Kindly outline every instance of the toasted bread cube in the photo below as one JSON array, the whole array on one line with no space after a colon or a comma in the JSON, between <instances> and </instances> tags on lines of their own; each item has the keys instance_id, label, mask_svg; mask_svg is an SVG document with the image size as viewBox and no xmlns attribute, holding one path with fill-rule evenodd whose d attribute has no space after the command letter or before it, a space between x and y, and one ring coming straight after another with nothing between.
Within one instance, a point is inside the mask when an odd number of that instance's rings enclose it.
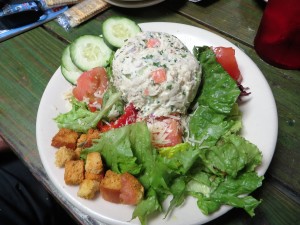
<instances>
[{"instance_id":1,"label":"toasted bread cube","mask_svg":"<svg viewBox=\"0 0 300 225\"><path fill-rule=\"evenodd\" d=\"M56 135L52 138L52 143L50 144L54 147L59 148L59 147L66 146L66 147L74 150L75 149L77 144L77 140L79 136L80 135L76 132L66 128L61 128Z\"/></svg>"},{"instance_id":2,"label":"toasted bread cube","mask_svg":"<svg viewBox=\"0 0 300 225\"><path fill-rule=\"evenodd\" d=\"M71 149L68 148L64 146L58 149L55 154L55 162L56 166L60 167L64 167L66 162L74 159L75 157L75 152Z\"/></svg>"},{"instance_id":3,"label":"toasted bread cube","mask_svg":"<svg viewBox=\"0 0 300 225\"><path fill-rule=\"evenodd\" d=\"M95 139L99 138L100 132L98 129L89 129L87 133L86 134L82 134L79 138L77 142L77 146L82 148L86 148L92 146L93 142L93 139Z\"/></svg>"},{"instance_id":4,"label":"toasted bread cube","mask_svg":"<svg viewBox=\"0 0 300 225\"><path fill-rule=\"evenodd\" d=\"M87 133L86 141L85 142L83 146L84 148L91 147L93 143L93 139L96 139L100 137L100 131L97 129L89 129Z\"/></svg>"},{"instance_id":5,"label":"toasted bread cube","mask_svg":"<svg viewBox=\"0 0 300 225\"><path fill-rule=\"evenodd\" d=\"M82 148L87 140L87 134L81 134L78 139L77 142L77 147L78 147Z\"/></svg>"},{"instance_id":6,"label":"toasted bread cube","mask_svg":"<svg viewBox=\"0 0 300 225\"><path fill-rule=\"evenodd\" d=\"M84 161L82 160L72 160L67 162L66 162L65 166L64 179L66 184L71 185L77 185L81 183L84 179Z\"/></svg>"},{"instance_id":7,"label":"toasted bread cube","mask_svg":"<svg viewBox=\"0 0 300 225\"><path fill-rule=\"evenodd\" d=\"M139 203L142 199L144 194L144 188L137 178L136 178L132 175L128 173L120 174L118 174L110 170L108 170L100 184L100 192L103 198L108 201L116 203L119 203L131 205L135 205Z\"/></svg>"},{"instance_id":8,"label":"toasted bread cube","mask_svg":"<svg viewBox=\"0 0 300 225\"><path fill-rule=\"evenodd\" d=\"M91 173L96 174L100 174L102 172L103 168L103 166L101 156L99 152L92 152L88 154L87 154L85 166L85 171Z\"/></svg>"},{"instance_id":9,"label":"toasted bread cube","mask_svg":"<svg viewBox=\"0 0 300 225\"><path fill-rule=\"evenodd\" d=\"M121 203L131 205L135 205L139 203L142 199L144 195L144 188L140 182L138 181L139 180L129 173L125 173L121 175L121 193L120 195Z\"/></svg>"},{"instance_id":10,"label":"toasted bread cube","mask_svg":"<svg viewBox=\"0 0 300 225\"><path fill-rule=\"evenodd\" d=\"M114 172L110 170L108 170L105 174L104 178L103 179L100 184L100 192L103 198L104 199L110 202L116 203L120 203L121 201L120 197L121 189L121 175Z\"/></svg>"},{"instance_id":11,"label":"toasted bread cube","mask_svg":"<svg viewBox=\"0 0 300 225\"><path fill-rule=\"evenodd\" d=\"M100 182L95 180L85 179L84 179L82 183L81 183L78 191L77 194L79 197L87 199L93 199L98 191L99 191L99 188Z\"/></svg>"},{"instance_id":12,"label":"toasted bread cube","mask_svg":"<svg viewBox=\"0 0 300 225\"><path fill-rule=\"evenodd\" d=\"M96 174L87 172L85 172L85 179L95 180L101 182L104 177L104 173L102 171L100 174Z\"/></svg>"},{"instance_id":13,"label":"toasted bread cube","mask_svg":"<svg viewBox=\"0 0 300 225\"><path fill-rule=\"evenodd\" d=\"M82 148L78 147L74 150L74 158L75 160L79 160L80 158L80 154L82 150Z\"/></svg>"}]
</instances>

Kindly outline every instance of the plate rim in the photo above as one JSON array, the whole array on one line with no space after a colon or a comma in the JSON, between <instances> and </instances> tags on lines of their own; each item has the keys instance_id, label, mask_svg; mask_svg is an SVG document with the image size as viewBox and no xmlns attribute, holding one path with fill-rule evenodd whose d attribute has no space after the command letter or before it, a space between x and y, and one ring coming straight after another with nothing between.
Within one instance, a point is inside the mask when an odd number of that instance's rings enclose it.
<instances>
[{"instance_id":1,"label":"plate rim","mask_svg":"<svg viewBox=\"0 0 300 225\"><path fill-rule=\"evenodd\" d=\"M107 2L115 6L121 7L124 8L140 8L152 6L163 2L164 0L131 0L133 1L127 0L104 0Z\"/></svg>"},{"instance_id":2,"label":"plate rim","mask_svg":"<svg viewBox=\"0 0 300 225\"><path fill-rule=\"evenodd\" d=\"M60 191L62 195L66 196L67 200L68 200L82 211L88 214L98 220L102 222L110 224L110 223L115 224L116 222L119 224L135 224L126 222L116 221L112 218L108 218L104 215L98 215L98 213L92 211L81 205L77 198L65 192L63 188L53 181L52 173L50 168L48 164L47 165L48 159L42 153L42 146L40 134L41 126L41 119L42 109L40 108L45 98L48 89L52 82L54 82L55 76L59 76L60 70L60 66L55 72L49 81L43 93L39 106L37 115L36 126L36 137L38 149L40 156L42 160L43 167L45 168L47 175L56 188ZM210 35L222 40L222 42L226 42L228 45L233 46L237 49L239 49L237 46L223 37L199 27L194 26L185 24L170 22L149 22L147 23L140 23L141 28L149 27L165 26L172 27L178 29L178 26L184 30L189 29L196 30L201 33L203 32ZM263 175L267 170L272 159L274 154L277 140L278 130L278 118L276 105L275 100L270 87L267 82L261 71L248 55L241 51L239 53L244 55L246 57L251 61L253 66L260 72L262 76L261 79L264 80L269 88L268 92L269 91L273 98L273 104L275 108L275 111L273 111L273 116L276 117L275 123L273 124L275 130L273 135L275 139L274 138L272 149L273 147L273 151L269 157L270 157L265 163L263 170L261 171L259 175ZM210 216L206 217L206 220L201 222L205 223L210 221L224 214L233 207L225 207ZM201 214L201 212L198 208L199 214ZM193 224L200 224L198 223L190 223ZM53 164L54 167L54 162L50 162ZM50 172L49 174L48 169ZM57 177L54 178L57 179Z\"/></svg>"}]
</instances>

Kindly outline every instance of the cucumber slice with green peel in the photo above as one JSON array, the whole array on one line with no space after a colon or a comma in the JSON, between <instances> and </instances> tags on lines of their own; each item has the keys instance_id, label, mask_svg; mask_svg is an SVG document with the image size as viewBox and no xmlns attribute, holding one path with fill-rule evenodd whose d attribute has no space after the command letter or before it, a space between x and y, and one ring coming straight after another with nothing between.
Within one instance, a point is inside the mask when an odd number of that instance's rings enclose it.
<instances>
[{"instance_id":1,"label":"cucumber slice with green peel","mask_svg":"<svg viewBox=\"0 0 300 225\"><path fill-rule=\"evenodd\" d=\"M68 82L69 82L73 85L76 85L77 84L77 80L78 78L83 72L79 70L75 71L71 71L67 70L64 66L61 66L61 72L62 74Z\"/></svg>"},{"instance_id":2,"label":"cucumber slice with green peel","mask_svg":"<svg viewBox=\"0 0 300 225\"><path fill-rule=\"evenodd\" d=\"M141 32L141 28L133 21L127 18L123 17L110 17L103 22L102 26L102 30L103 36L106 42L110 45L116 48L120 48L128 38L135 36L137 33Z\"/></svg>"},{"instance_id":3,"label":"cucumber slice with green peel","mask_svg":"<svg viewBox=\"0 0 300 225\"><path fill-rule=\"evenodd\" d=\"M75 40L70 46L70 54L72 62L81 70L86 71L93 69L91 68L100 67L104 67L108 65L110 58L112 54L112 50L106 45L102 37L93 35L83 35Z\"/></svg>"},{"instance_id":4,"label":"cucumber slice with green peel","mask_svg":"<svg viewBox=\"0 0 300 225\"><path fill-rule=\"evenodd\" d=\"M80 72L82 73L83 71L78 68L73 62L71 59L70 52L70 45L68 45L64 50L62 54L62 58L61 60L62 68L63 66L66 70L71 71L75 71Z\"/></svg>"}]
</instances>

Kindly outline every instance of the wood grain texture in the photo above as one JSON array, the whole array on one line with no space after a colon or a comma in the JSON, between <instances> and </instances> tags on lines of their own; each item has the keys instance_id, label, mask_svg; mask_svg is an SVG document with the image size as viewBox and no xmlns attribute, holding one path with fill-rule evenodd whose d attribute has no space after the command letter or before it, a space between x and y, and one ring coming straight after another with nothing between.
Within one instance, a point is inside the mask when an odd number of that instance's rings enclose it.
<instances>
[{"instance_id":1,"label":"wood grain texture","mask_svg":"<svg viewBox=\"0 0 300 225\"><path fill-rule=\"evenodd\" d=\"M248 45L253 46L253 41L261 19L263 11L263 4L260 3L263 1L247 0L234 0L236 1L228 0L224 1L220 0L207 0L196 3L187 2L183 0L179 0L175 2L172 0L167 1L168 6L175 11L180 13L191 19L196 21L200 24L202 24L211 29L223 34L244 44Z\"/></svg>"}]
</instances>

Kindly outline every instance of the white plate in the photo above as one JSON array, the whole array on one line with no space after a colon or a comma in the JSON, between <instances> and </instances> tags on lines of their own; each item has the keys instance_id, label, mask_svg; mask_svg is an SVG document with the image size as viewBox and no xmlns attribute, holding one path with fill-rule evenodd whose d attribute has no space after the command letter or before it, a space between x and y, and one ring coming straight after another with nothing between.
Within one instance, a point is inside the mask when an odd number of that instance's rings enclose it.
<instances>
[{"instance_id":1,"label":"white plate","mask_svg":"<svg viewBox=\"0 0 300 225\"><path fill-rule=\"evenodd\" d=\"M134 0L130 0L132 1L126 0L104 0L107 2L111 4L112 5L125 8L141 8L150 6L158 4L166 0L140 0L142 1Z\"/></svg>"},{"instance_id":2,"label":"white plate","mask_svg":"<svg viewBox=\"0 0 300 225\"><path fill-rule=\"evenodd\" d=\"M266 80L261 72L252 60L242 51L236 46L221 37L202 29L187 25L171 23L144 23L139 26L144 30L167 32L176 36L184 42L190 50L196 45L220 46L233 47L236 51L236 55L240 70L244 78L243 85L250 88L251 94L245 103L240 106L243 113L243 119L244 127L241 134L247 139L258 146L263 154L263 160L262 164L258 169L259 175L263 175L267 169L273 156L277 138L277 112L275 102L270 88ZM115 204L105 201L101 197L94 200L87 200L77 197L78 186L73 187L65 185L64 180L64 169L57 168L54 163L55 161L55 150L51 145L51 139L58 130L53 118L60 113L68 111L63 95L71 88L70 84L65 80L58 69L49 82L42 97L38 111L36 129L37 139L37 143L41 159L47 173L50 179L62 194L77 207L92 217L109 224L140 224L137 219L130 221L133 210L133 207ZM165 220L163 214L157 215L149 220L149 225L155 224L166 225L191 225L204 223L220 216L228 211L230 207L225 206L215 213L209 216L204 216L198 208L194 199L189 198L182 207L175 209L173 213Z\"/></svg>"}]
</instances>

